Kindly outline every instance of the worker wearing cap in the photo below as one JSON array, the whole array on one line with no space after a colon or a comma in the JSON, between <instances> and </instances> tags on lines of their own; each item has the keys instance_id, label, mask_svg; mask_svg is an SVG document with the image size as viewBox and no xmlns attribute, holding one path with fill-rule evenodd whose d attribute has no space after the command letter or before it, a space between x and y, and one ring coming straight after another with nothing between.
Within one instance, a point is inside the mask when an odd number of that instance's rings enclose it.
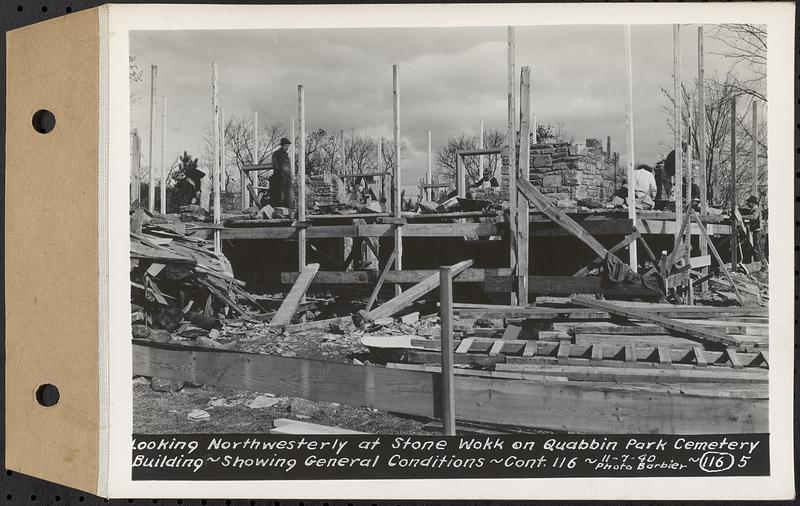
<instances>
[{"instance_id":1,"label":"worker wearing cap","mask_svg":"<svg viewBox=\"0 0 800 506\"><path fill-rule=\"evenodd\" d=\"M273 153L271 158L273 171L269 179L270 185L270 204L274 207L290 207L290 194L292 178L291 168L291 164L288 153L289 147L292 143L286 138L282 138L280 142L280 148Z\"/></svg>"},{"instance_id":2,"label":"worker wearing cap","mask_svg":"<svg viewBox=\"0 0 800 506\"><path fill-rule=\"evenodd\" d=\"M759 200L756 196L752 195L746 200L748 212L744 215L750 220L749 228L752 233L754 253L756 260L764 264L766 261L763 248L762 219L762 215L761 208L759 204Z\"/></svg>"}]
</instances>

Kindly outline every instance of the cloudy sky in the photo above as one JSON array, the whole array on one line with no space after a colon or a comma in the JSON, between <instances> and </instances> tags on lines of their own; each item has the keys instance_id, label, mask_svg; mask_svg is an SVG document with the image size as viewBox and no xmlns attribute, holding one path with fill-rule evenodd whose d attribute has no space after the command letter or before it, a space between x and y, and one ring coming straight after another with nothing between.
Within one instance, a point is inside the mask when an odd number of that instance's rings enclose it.
<instances>
[{"instance_id":1,"label":"cloudy sky","mask_svg":"<svg viewBox=\"0 0 800 506\"><path fill-rule=\"evenodd\" d=\"M203 144L203 130L211 121L211 61L219 63L220 95L226 114L251 117L254 110L259 112L259 123L287 122L296 111L296 84L305 84L307 129L354 130L390 139L392 130L392 64L400 64L401 132L411 149L403 166L404 184L415 184L426 169L427 131L431 129L434 148L459 131L476 135L482 119L486 128L506 128L506 27L432 29L428 28L198 31L131 31L130 50L144 74L143 81L131 83L134 98L132 124L142 135L142 154L148 152L150 65L158 65L158 94L168 96L167 159L172 159L184 150L199 157ZM529 65L532 70L532 108L540 124L561 124L579 143L590 137L612 137L612 150L625 154L625 63L623 26L575 25L516 28L518 66ZM672 89L672 25L633 26L632 30L634 98L635 160L652 164L668 152L672 137L663 111L666 101L660 88ZM682 26L682 60L684 80L693 79L697 72L697 31L694 25ZM706 75L725 71L729 62L707 53ZM715 43L706 35L706 52L714 51ZM160 134L156 134L155 153L160 153Z\"/></svg>"}]
</instances>

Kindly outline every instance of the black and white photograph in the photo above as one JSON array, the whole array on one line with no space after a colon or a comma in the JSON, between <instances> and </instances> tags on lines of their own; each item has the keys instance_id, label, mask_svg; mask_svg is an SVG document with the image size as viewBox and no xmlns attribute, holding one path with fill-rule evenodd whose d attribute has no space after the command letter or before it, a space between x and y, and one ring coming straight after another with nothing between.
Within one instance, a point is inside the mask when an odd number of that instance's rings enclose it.
<instances>
[{"instance_id":1,"label":"black and white photograph","mask_svg":"<svg viewBox=\"0 0 800 506\"><path fill-rule=\"evenodd\" d=\"M130 279L132 480L235 480L770 476L772 355L791 354L792 336L771 332L770 307L784 296L770 289L771 259L787 249L786 231L770 226L772 185L791 184L791 166L775 166L769 117L782 105L768 93L771 27L753 12L752 19L684 21L547 23L466 23L462 26L374 26L236 29L131 29L128 34Z\"/></svg>"}]
</instances>

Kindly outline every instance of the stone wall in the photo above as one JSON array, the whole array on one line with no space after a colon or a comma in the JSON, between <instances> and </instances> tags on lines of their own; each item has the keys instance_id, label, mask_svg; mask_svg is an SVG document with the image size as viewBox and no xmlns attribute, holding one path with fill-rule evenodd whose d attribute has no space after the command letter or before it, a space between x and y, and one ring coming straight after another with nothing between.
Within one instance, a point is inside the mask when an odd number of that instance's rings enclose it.
<instances>
[{"instance_id":1,"label":"stone wall","mask_svg":"<svg viewBox=\"0 0 800 506\"><path fill-rule=\"evenodd\" d=\"M614 165L602 148L602 143L595 139L587 139L587 144L553 143L544 143L531 145L530 180L534 187L550 198L554 203L563 207L574 205L578 201L588 199L601 201L609 199L614 191ZM502 169L504 196L508 198L508 158L504 156Z\"/></svg>"}]
</instances>

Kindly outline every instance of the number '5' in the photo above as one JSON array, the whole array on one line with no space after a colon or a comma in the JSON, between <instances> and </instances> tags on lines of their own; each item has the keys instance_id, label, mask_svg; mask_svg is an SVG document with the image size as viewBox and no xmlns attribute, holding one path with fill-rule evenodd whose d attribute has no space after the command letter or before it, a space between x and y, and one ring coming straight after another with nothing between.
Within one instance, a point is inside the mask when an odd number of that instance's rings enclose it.
<instances>
[{"instance_id":1,"label":"number '5'","mask_svg":"<svg viewBox=\"0 0 800 506\"><path fill-rule=\"evenodd\" d=\"M746 466L748 462L751 457L749 456L741 456L738 463L737 467L742 468Z\"/></svg>"}]
</instances>

